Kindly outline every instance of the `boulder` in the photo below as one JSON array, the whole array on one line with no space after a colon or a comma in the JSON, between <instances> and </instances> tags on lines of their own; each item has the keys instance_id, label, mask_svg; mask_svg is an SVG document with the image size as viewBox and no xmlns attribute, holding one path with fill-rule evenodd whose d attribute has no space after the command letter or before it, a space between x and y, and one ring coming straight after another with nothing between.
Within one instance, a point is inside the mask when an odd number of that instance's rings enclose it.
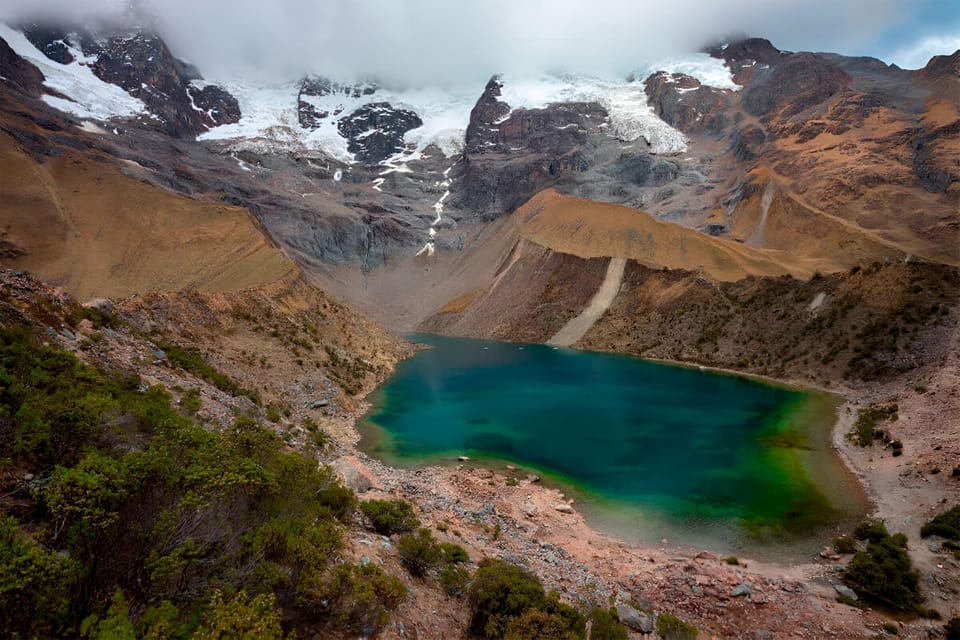
<instances>
[{"instance_id":1,"label":"boulder","mask_svg":"<svg viewBox=\"0 0 960 640\"><path fill-rule=\"evenodd\" d=\"M849 587L841 583L837 583L833 585L835 590L838 595L843 596L852 600L856 601L859 599L855 591Z\"/></svg>"},{"instance_id":2,"label":"boulder","mask_svg":"<svg viewBox=\"0 0 960 640\"><path fill-rule=\"evenodd\" d=\"M374 488L383 490L383 486L375 474L354 456L345 456L333 462L332 466L334 470L344 483L348 487L358 493L362 493Z\"/></svg>"},{"instance_id":3,"label":"boulder","mask_svg":"<svg viewBox=\"0 0 960 640\"><path fill-rule=\"evenodd\" d=\"M751 583L747 582L743 582L733 588L730 594L732 597L736 597L747 596L751 595L753 591Z\"/></svg>"},{"instance_id":4,"label":"boulder","mask_svg":"<svg viewBox=\"0 0 960 640\"><path fill-rule=\"evenodd\" d=\"M653 616L639 611L632 606L627 604L620 604L615 607L620 622L629 628L643 634L649 634L653 632L654 626L654 621Z\"/></svg>"}]
</instances>

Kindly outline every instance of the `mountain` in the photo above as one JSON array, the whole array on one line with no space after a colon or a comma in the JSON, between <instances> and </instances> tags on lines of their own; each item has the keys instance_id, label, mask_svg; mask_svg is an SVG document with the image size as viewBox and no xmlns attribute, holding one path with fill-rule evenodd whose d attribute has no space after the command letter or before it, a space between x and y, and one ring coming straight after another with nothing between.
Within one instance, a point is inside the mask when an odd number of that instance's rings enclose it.
<instances>
[{"instance_id":1,"label":"mountain","mask_svg":"<svg viewBox=\"0 0 960 640\"><path fill-rule=\"evenodd\" d=\"M426 554L451 552L371 532L376 516L354 511L353 497L404 499L438 540L464 546L468 564L492 556L526 566L562 600L543 599L529 624L555 616L620 624L596 602L615 603L621 621L643 631L663 612L674 612L718 636L790 637L805 621L843 637L872 637L886 619L835 603L833 553L798 569L723 563L711 555L632 546L596 533L555 488L487 467L395 469L358 451L356 421L369 409L365 398L413 348L397 332L420 331L577 347L726 369L826 389L844 397L836 432L875 415L890 449L861 449L835 438L875 495L879 511L901 522L933 603L948 602L960 585L955 563L920 538L919 523L957 492L949 473L959 454L960 407L954 394L960 299L960 52L933 58L922 70L906 71L874 59L781 50L761 37L735 40L667 61L639 64L628 78L497 74L478 86L399 87L384 79L341 78L333 68L270 81L200 76L146 21L0 24L0 329L5 357L74 363L57 371L93 395L64 404L96 412L90 437L67 457L51 458L55 443L17 452L0 472L0 506L17 521L0 520L0 540L54 569L92 552L84 598L54 615L63 629L115 620L149 621L162 600L181 607L182 618L209 625L210 585L219 580L276 598L264 611L283 611L283 627L306 637L441 637L468 633L472 603L407 569L412 544ZM196 540L184 518L170 531L155 511L179 496L173 465L144 468L145 481L104 500L125 528L150 521L148 561L132 545L76 547L79 534L61 534L45 502L53 467L81 479L88 466L122 458L126 475L140 454L172 434L207 443L216 477L201 477L203 491L260 477L248 502L242 490L198 507ZM0 412L0 429L22 429L30 412ZM29 388L23 362L0 388ZM288 471L316 468L316 459L336 470L320 478ZM179 427L170 433L149 422L160 414ZM305 464L273 454L281 450L307 456ZM119 586L128 605L107 604ZM186 446L174 454L193 473ZM907 621L904 636L926 624Z\"/></svg>"}]
</instances>

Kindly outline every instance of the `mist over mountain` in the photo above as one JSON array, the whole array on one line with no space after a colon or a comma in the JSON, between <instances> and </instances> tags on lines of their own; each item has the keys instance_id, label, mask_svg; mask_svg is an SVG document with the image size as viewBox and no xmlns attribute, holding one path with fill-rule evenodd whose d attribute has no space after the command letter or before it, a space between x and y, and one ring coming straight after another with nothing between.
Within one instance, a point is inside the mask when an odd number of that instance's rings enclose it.
<instances>
[{"instance_id":1,"label":"mist over mountain","mask_svg":"<svg viewBox=\"0 0 960 640\"><path fill-rule=\"evenodd\" d=\"M516 2L507 1L440 3L424 0L398 2L363 0L324 2L293 0L265 3L255 0L210 1L150 0L134 3L127 0L3 0L0 4L0 20L32 18L87 20L94 16L136 15L136 20L150 20L174 51L214 76L259 74L270 78L291 79L309 71L345 77L372 77L394 86L472 84L499 72L526 75L556 71L622 78L640 64L699 49L734 34L761 34L789 50L821 50L861 55L867 52L894 63L882 53L884 35L894 25L906 26L919 9L907 0L853 0L839 6L827 0L799 3L783 1L743 0L708 4L687 0L665 3L600 0L587 6L569 0ZM886 53L898 48L905 59L916 60L925 38L941 46L950 43L951 34L931 33L931 27L917 28L916 41L895 43ZM942 11L957 13L945 4Z\"/></svg>"}]
</instances>

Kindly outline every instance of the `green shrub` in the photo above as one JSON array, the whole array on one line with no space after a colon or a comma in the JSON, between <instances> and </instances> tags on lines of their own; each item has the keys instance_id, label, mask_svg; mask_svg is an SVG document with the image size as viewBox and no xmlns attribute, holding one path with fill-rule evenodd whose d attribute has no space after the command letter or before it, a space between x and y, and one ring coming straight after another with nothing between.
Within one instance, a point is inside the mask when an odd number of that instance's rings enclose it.
<instances>
[{"instance_id":1,"label":"green shrub","mask_svg":"<svg viewBox=\"0 0 960 640\"><path fill-rule=\"evenodd\" d=\"M443 554L441 549L432 535L429 529L422 528L413 534L407 534L401 537L398 543L398 551L401 562L414 577L422 577L429 570L437 566L442 558Z\"/></svg>"},{"instance_id":2,"label":"green shrub","mask_svg":"<svg viewBox=\"0 0 960 640\"><path fill-rule=\"evenodd\" d=\"M899 635L899 627L894 623L890 622L886 622L881 627L884 632L893 635Z\"/></svg>"},{"instance_id":3,"label":"green shrub","mask_svg":"<svg viewBox=\"0 0 960 640\"><path fill-rule=\"evenodd\" d=\"M351 489L336 482L331 481L323 489L318 492L316 497L319 504L324 506L342 523L348 523L357 506L358 501L354 493Z\"/></svg>"},{"instance_id":4,"label":"green shrub","mask_svg":"<svg viewBox=\"0 0 960 640\"><path fill-rule=\"evenodd\" d=\"M588 614L588 619L591 623L591 640L629 640L629 634L626 628L620 623L615 608L607 609L596 607Z\"/></svg>"},{"instance_id":5,"label":"green shrub","mask_svg":"<svg viewBox=\"0 0 960 640\"><path fill-rule=\"evenodd\" d=\"M525 610L521 615L509 619L502 637L506 640L529 640L533 639L542 640L578 640L583 636L574 629L570 629L567 621L560 615L549 613L539 609L533 608Z\"/></svg>"},{"instance_id":6,"label":"green shrub","mask_svg":"<svg viewBox=\"0 0 960 640\"><path fill-rule=\"evenodd\" d=\"M836 538L833 542L833 547L836 553L843 554L851 554L857 552L857 544L855 539L850 536L843 536Z\"/></svg>"},{"instance_id":7,"label":"green shrub","mask_svg":"<svg viewBox=\"0 0 960 640\"><path fill-rule=\"evenodd\" d=\"M379 567L372 563L361 566L347 563L337 566L323 595L329 613L333 618L338 628L352 633L372 636L390 621L390 612L399 605L406 593L406 589L396 577L387 574Z\"/></svg>"},{"instance_id":8,"label":"green shrub","mask_svg":"<svg viewBox=\"0 0 960 640\"><path fill-rule=\"evenodd\" d=\"M471 633L486 638L503 638L510 619L521 616L526 610L538 607L545 599L543 587L534 575L506 561L488 558L481 561L468 594L468 600L471 611L469 627Z\"/></svg>"},{"instance_id":9,"label":"green shrub","mask_svg":"<svg viewBox=\"0 0 960 640\"><path fill-rule=\"evenodd\" d=\"M735 565L733 566L739 565L739 561L737 557L733 556L731 556L723 559L724 563L728 565Z\"/></svg>"},{"instance_id":10,"label":"green shrub","mask_svg":"<svg viewBox=\"0 0 960 640\"><path fill-rule=\"evenodd\" d=\"M360 503L361 510L370 521L375 531L382 535L391 535L395 533L402 533L409 532L418 527L420 523L409 503L401 500L369 500Z\"/></svg>"},{"instance_id":11,"label":"green shrub","mask_svg":"<svg viewBox=\"0 0 960 640\"><path fill-rule=\"evenodd\" d=\"M439 581L442 589L448 596L461 598L466 592L470 577L469 571L464 567L450 563L446 563L441 569L439 575Z\"/></svg>"},{"instance_id":12,"label":"green shrub","mask_svg":"<svg viewBox=\"0 0 960 640\"><path fill-rule=\"evenodd\" d=\"M104 617L91 616L84 620L81 626L81 634L93 640L137 640L136 630L130 618L129 606L121 589L117 589L111 600L111 604Z\"/></svg>"},{"instance_id":13,"label":"green shrub","mask_svg":"<svg viewBox=\"0 0 960 640\"><path fill-rule=\"evenodd\" d=\"M889 534L882 519L861 522L854 530L853 535L859 540L867 540L870 542L877 542L889 536Z\"/></svg>"},{"instance_id":14,"label":"green shrub","mask_svg":"<svg viewBox=\"0 0 960 640\"><path fill-rule=\"evenodd\" d=\"M660 613L657 615L656 626L657 632L663 640L695 640L699 633L696 627L668 613Z\"/></svg>"},{"instance_id":15,"label":"green shrub","mask_svg":"<svg viewBox=\"0 0 960 640\"><path fill-rule=\"evenodd\" d=\"M19 531L15 519L0 515L0 627L8 633L25 637L44 637L61 636L66 627L71 602L80 573L80 565L69 558L47 550Z\"/></svg>"},{"instance_id":16,"label":"green shrub","mask_svg":"<svg viewBox=\"0 0 960 640\"><path fill-rule=\"evenodd\" d=\"M189 389L182 395L180 403L184 410L191 414L199 411L202 407L202 402L199 389L194 387Z\"/></svg>"},{"instance_id":17,"label":"green shrub","mask_svg":"<svg viewBox=\"0 0 960 640\"><path fill-rule=\"evenodd\" d=\"M208 363L197 348L191 346L187 347L172 343L158 343L158 347L164 351L170 363L198 377L206 380L221 390L234 396L245 396L257 405L262 404L258 392L243 388L237 382Z\"/></svg>"},{"instance_id":18,"label":"green shrub","mask_svg":"<svg viewBox=\"0 0 960 640\"><path fill-rule=\"evenodd\" d=\"M893 610L906 611L916 611L923 599L919 586L919 574L913 570L910 558L906 551L906 538L902 533L882 538L869 544L866 550L856 553L844 570L844 581L853 588L865 599Z\"/></svg>"},{"instance_id":19,"label":"green shrub","mask_svg":"<svg viewBox=\"0 0 960 640\"><path fill-rule=\"evenodd\" d=\"M439 547L442 553L444 563L466 563L470 561L469 555L464 548L459 545L451 543L440 543Z\"/></svg>"},{"instance_id":20,"label":"green shrub","mask_svg":"<svg viewBox=\"0 0 960 640\"><path fill-rule=\"evenodd\" d=\"M209 606L202 618L200 627L193 633L192 640L279 640L284 637L281 627L280 612L276 609L274 594L260 594L251 599L243 591L228 599L219 590L214 593Z\"/></svg>"},{"instance_id":21,"label":"green shrub","mask_svg":"<svg viewBox=\"0 0 960 640\"><path fill-rule=\"evenodd\" d=\"M898 405L892 404L887 406L871 405L868 407L859 410L857 420L850 434L850 438L858 445L862 447L866 447L872 445L876 434L876 423L881 420L897 421L898 417Z\"/></svg>"},{"instance_id":22,"label":"green shrub","mask_svg":"<svg viewBox=\"0 0 960 640\"><path fill-rule=\"evenodd\" d=\"M936 516L922 526L921 531L921 537L927 537L933 535L939 536L951 540L960 540L960 504L945 512Z\"/></svg>"}]
</instances>

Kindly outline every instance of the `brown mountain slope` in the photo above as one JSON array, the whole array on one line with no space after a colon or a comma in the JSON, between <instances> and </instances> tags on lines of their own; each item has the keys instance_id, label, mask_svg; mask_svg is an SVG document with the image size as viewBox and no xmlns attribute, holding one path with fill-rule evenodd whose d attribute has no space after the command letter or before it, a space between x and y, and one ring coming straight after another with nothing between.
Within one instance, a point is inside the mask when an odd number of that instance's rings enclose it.
<instances>
[{"instance_id":1,"label":"brown mountain slope","mask_svg":"<svg viewBox=\"0 0 960 640\"><path fill-rule=\"evenodd\" d=\"M553 190L547 190L533 198L516 212L521 236L532 242L559 252L584 258L607 257L630 258L649 267L700 271L710 279L721 281L734 281L750 275L778 275L789 274L807 278L816 271L836 271L848 268L859 261L902 257L902 253L845 226L842 222L819 219L804 221L802 206L781 216L793 203L788 200L779 200L767 208L775 214L764 221L769 233L778 237L773 251L745 246L651 217L645 213L626 207L562 195Z\"/></svg>"},{"instance_id":2,"label":"brown mountain slope","mask_svg":"<svg viewBox=\"0 0 960 640\"><path fill-rule=\"evenodd\" d=\"M35 161L10 136L0 137L0 163L5 167L0 181L0 217L2 221L3 261L7 266L25 269L83 299L91 297L116 297L138 292L195 288L214 292L240 289L280 279L293 273L296 266L265 238L245 209L192 200L146 184L122 174L116 166L71 153L42 164Z\"/></svg>"}]
</instances>

